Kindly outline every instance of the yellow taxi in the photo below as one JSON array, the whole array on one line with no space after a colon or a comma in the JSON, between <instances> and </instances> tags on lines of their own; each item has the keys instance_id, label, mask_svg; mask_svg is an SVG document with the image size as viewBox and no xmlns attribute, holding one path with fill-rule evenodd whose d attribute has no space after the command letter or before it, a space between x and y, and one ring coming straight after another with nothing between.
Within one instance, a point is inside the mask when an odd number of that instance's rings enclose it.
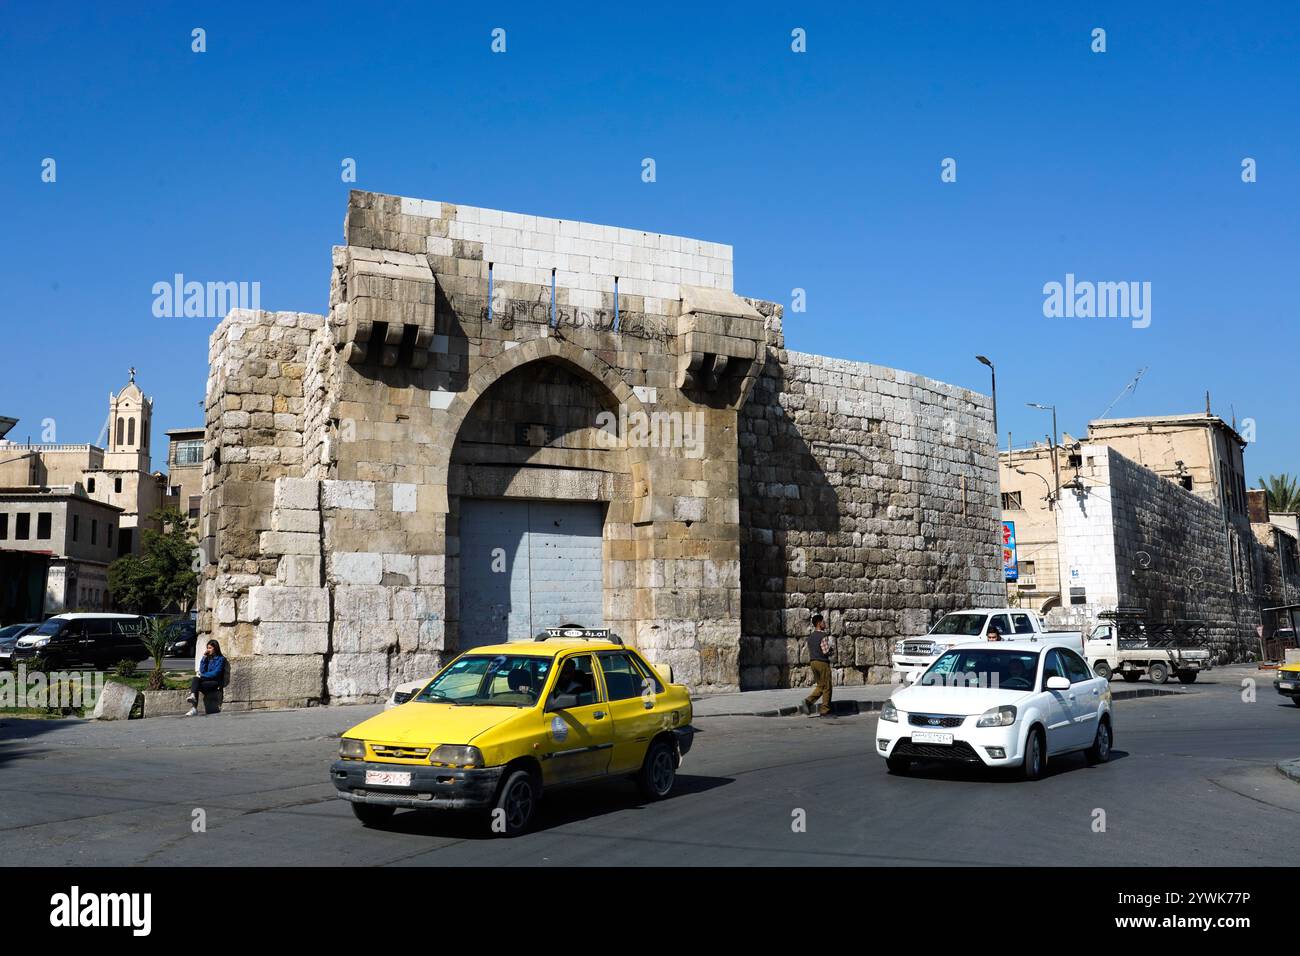
<instances>
[{"instance_id":1,"label":"yellow taxi","mask_svg":"<svg viewBox=\"0 0 1300 956\"><path fill-rule=\"evenodd\" d=\"M603 630L551 630L534 640L473 648L453 660L408 701L361 723L342 734L338 760L331 765L331 777L340 797L349 801L357 818L366 826L381 825L398 809L491 809L490 822L495 833L512 836L529 828L544 790L621 775L635 778L646 797L658 801L671 793L680 761L693 742L692 708L686 687L666 682L642 656Z\"/></svg>"},{"instance_id":2,"label":"yellow taxi","mask_svg":"<svg viewBox=\"0 0 1300 956\"><path fill-rule=\"evenodd\" d=\"M1290 697L1295 706L1300 706L1300 662L1292 662L1280 666L1274 681L1275 687L1281 695Z\"/></svg>"}]
</instances>

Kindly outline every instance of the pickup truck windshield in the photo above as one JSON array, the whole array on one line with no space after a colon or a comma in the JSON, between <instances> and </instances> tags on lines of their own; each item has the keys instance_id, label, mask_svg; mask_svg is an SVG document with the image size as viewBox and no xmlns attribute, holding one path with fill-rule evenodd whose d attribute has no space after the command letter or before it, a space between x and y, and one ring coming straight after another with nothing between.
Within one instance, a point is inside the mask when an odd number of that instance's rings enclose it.
<instances>
[{"instance_id":1,"label":"pickup truck windshield","mask_svg":"<svg viewBox=\"0 0 1300 956\"><path fill-rule=\"evenodd\" d=\"M983 630L987 615L975 613L954 613L945 615L935 626L930 633L936 635L953 635L978 636Z\"/></svg>"},{"instance_id":2,"label":"pickup truck windshield","mask_svg":"<svg viewBox=\"0 0 1300 956\"><path fill-rule=\"evenodd\" d=\"M415 700L426 703L448 703L460 705L531 707L537 703L553 662L550 658L519 655L468 655L457 660L422 690Z\"/></svg>"},{"instance_id":3,"label":"pickup truck windshield","mask_svg":"<svg viewBox=\"0 0 1300 956\"><path fill-rule=\"evenodd\" d=\"M1009 690L1032 690L1035 683L1039 654L1035 651L1002 651L978 647L971 649L954 649L942 654L920 679L921 686L948 686L989 688Z\"/></svg>"}]
</instances>

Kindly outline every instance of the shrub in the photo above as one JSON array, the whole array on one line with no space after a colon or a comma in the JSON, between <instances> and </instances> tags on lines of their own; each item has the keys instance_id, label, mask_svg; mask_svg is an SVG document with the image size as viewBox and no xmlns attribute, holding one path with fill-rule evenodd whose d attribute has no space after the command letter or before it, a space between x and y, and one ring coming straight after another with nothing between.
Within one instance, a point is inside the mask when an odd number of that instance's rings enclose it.
<instances>
[{"instance_id":1,"label":"shrub","mask_svg":"<svg viewBox=\"0 0 1300 956\"><path fill-rule=\"evenodd\" d=\"M131 659L122 659L115 665L114 670L115 674L120 677L128 678L133 676L137 669L137 662Z\"/></svg>"}]
</instances>

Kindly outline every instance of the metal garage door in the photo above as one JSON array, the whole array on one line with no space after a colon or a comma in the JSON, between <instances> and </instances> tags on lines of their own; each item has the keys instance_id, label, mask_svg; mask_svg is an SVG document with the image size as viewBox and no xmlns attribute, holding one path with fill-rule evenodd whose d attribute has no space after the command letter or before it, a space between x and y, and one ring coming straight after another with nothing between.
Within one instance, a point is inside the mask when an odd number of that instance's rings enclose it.
<instances>
[{"instance_id":1,"label":"metal garage door","mask_svg":"<svg viewBox=\"0 0 1300 956\"><path fill-rule=\"evenodd\" d=\"M460 649L507 640L530 640L545 627L571 623L589 627L603 626L602 528L604 507L601 503L462 499L460 521Z\"/></svg>"}]
</instances>

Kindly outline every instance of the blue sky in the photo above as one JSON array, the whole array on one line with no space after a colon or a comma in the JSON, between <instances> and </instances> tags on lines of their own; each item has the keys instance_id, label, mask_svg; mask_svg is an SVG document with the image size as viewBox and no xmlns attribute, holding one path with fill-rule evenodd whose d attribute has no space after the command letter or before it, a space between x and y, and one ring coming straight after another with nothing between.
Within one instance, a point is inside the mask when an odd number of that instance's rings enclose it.
<instances>
[{"instance_id":1,"label":"blue sky","mask_svg":"<svg viewBox=\"0 0 1300 956\"><path fill-rule=\"evenodd\" d=\"M40 437L42 419L54 418L59 442L95 441L130 364L155 404L155 464L163 462L163 429L199 423L212 319L154 318L151 287L178 272L197 280L260 282L263 308L325 311L332 245L340 241L348 185L339 176L344 157L357 160L357 188L694 236L735 246L735 291L790 304L792 288L807 289L807 312L786 314L789 348L891 365L986 391L989 376L973 355L988 354L998 365L1000 429L1020 445L1050 429L1050 416L1023 403L1057 403L1061 429L1080 436L1142 366L1150 370L1113 415L1199 412L1210 389L1216 413L1255 421L1248 476L1299 469L1293 323L1300 225L1300 9L1291 3L970 3L546 5L326 4L281 11L268 4L156 4L128 17L111 4L11 3L0 1L0 197L4 211L0 271L6 293L0 413L22 419L11 438ZM1071 274L1096 281L1150 281L1152 325L1135 330L1126 319L1044 318L1042 286ZM1258 183L1241 182L1242 158L1258 161ZM1107 30L1107 53L1090 52L1092 28ZM206 29L207 53L190 52L192 28ZM944 157L957 160L957 183L939 181ZM807 54L790 51L793 28L807 30ZM489 51L493 28L506 29L506 54ZM657 183L641 182L642 158L656 159ZM57 160L57 182L41 182L43 158Z\"/></svg>"}]
</instances>

